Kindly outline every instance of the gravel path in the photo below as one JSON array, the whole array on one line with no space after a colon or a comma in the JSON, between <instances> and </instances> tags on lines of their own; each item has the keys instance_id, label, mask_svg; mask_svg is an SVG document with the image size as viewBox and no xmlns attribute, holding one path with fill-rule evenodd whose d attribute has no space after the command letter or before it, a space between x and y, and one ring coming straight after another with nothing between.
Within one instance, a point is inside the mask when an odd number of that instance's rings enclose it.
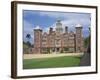
<instances>
[{"instance_id":1,"label":"gravel path","mask_svg":"<svg viewBox=\"0 0 100 80\"><path fill-rule=\"evenodd\" d=\"M84 54L82 53L65 53L57 54L53 53L55 54L51 53L53 54L24 54L24 59L28 59L39 58L48 58L55 57L68 56L79 56Z\"/></svg>"}]
</instances>

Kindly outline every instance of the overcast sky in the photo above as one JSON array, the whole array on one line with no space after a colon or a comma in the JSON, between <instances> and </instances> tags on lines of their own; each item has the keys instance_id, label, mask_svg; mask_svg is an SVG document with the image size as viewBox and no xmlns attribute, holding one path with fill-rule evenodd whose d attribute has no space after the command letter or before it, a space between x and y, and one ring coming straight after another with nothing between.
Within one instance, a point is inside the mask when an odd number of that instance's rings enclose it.
<instances>
[{"instance_id":1,"label":"overcast sky","mask_svg":"<svg viewBox=\"0 0 100 80\"><path fill-rule=\"evenodd\" d=\"M91 14L89 13L79 13L75 12L77 13L73 12L75 13L71 12L59 12L45 11L41 11L27 10L23 10L23 28L24 26L23 30L24 28L23 33L23 40L26 41L27 41L26 38L26 34L29 34L27 33L31 34L31 38L32 37L30 41L32 42L30 43L33 43L34 37L33 31L35 28L39 28L43 29L44 32L48 32L48 29L51 27L55 28L55 24L58 19L60 19L63 25L63 29L65 26L68 26L69 31L74 31L75 33L75 25L80 24L83 26L83 36L86 37L89 35L89 31L88 29L90 26L91 20L90 22L91 16Z\"/></svg>"}]
</instances>

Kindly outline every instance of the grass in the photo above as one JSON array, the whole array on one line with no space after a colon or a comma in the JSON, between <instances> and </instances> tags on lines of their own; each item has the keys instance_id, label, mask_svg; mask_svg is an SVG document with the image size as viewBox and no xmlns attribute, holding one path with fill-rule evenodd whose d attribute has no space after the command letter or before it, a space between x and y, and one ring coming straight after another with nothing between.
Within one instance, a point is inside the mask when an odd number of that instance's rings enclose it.
<instances>
[{"instance_id":1,"label":"grass","mask_svg":"<svg viewBox=\"0 0 100 80\"><path fill-rule=\"evenodd\" d=\"M23 67L24 69L28 69L41 68L48 68L61 67L68 67L79 66L80 61L80 57L72 56L65 56L61 57L57 57L49 58L44 58L30 59L24 59L23 62Z\"/></svg>"}]
</instances>

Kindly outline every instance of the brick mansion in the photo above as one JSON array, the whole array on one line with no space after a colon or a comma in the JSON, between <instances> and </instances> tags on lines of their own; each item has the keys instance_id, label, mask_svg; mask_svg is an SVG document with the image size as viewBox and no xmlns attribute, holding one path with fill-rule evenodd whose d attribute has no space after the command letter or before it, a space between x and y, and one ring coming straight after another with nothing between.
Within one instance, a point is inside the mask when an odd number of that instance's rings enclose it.
<instances>
[{"instance_id":1,"label":"brick mansion","mask_svg":"<svg viewBox=\"0 0 100 80\"><path fill-rule=\"evenodd\" d=\"M55 30L52 28L50 28L48 34L47 32L43 32L43 30L41 29L34 29L34 44L33 53L64 53L73 52L71 53L79 52L83 52L84 50L83 44L84 46L83 40L82 25L78 24L75 26L75 32L73 31L68 31L68 27L66 25L63 29L63 23L62 25L61 20L57 20L56 24L54 25L56 26L55 29Z\"/></svg>"}]
</instances>

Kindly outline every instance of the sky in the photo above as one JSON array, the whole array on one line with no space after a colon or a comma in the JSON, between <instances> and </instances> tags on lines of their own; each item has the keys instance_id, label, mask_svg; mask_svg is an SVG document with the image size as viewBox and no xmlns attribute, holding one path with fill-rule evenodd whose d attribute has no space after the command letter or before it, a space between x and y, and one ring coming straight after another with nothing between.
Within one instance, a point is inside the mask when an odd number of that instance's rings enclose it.
<instances>
[{"instance_id":1,"label":"sky","mask_svg":"<svg viewBox=\"0 0 100 80\"><path fill-rule=\"evenodd\" d=\"M55 26L56 22L58 19L61 20L62 25L63 23L63 28L65 28L65 26L68 26L69 33L70 31L74 31L75 33L75 27L77 24L81 24L83 28L83 37L87 37L89 34L89 29L91 22L91 14L89 13L69 12L60 12L48 11L44 11L28 10L23 10L23 40L26 42L27 41L26 36L28 34L32 35L31 36L30 42L33 44L34 42L34 29L35 29L39 28L43 30L43 32L48 32L49 28L51 27L55 29Z\"/></svg>"}]
</instances>

